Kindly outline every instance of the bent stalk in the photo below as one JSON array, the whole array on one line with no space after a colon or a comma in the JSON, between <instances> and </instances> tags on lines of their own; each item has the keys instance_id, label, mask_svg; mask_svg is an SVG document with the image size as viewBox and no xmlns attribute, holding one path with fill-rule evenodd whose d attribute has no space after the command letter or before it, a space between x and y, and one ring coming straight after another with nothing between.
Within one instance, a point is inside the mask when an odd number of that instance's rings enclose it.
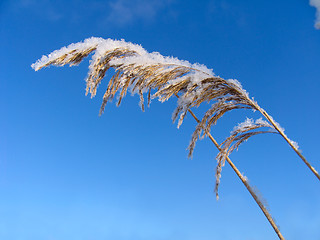
<instances>
[{"instance_id":1,"label":"bent stalk","mask_svg":"<svg viewBox=\"0 0 320 240\"><path fill-rule=\"evenodd\" d=\"M285 239L282 235L278 227L275 223L271 215L261 201L249 184L245 176L244 177L234 164L228 156L226 160L245 186L260 208L267 219L278 236L280 240L285 240ZM206 133L210 139L219 151L221 151L221 149L218 143L217 142L209 132L206 132ZM199 124L200 122L200 121L190 109L188 111Z\"/></svg>"},{"instance_id":2,"label":"bent stalk","mask_svg":"<svg viewBox=\"0 0 320 240\"><path fill-rule=\"evenodd\" d=\"M259 106L257 105L259 104L255 104L257 108L258 111L267 119L284 139L297 154L318 179L320 182L320 176L318 172L316 170L306 159L301 153L298 149L286 135L280 127L279 129L279 126L268 113Z\"/></svg>"}]
</instances>

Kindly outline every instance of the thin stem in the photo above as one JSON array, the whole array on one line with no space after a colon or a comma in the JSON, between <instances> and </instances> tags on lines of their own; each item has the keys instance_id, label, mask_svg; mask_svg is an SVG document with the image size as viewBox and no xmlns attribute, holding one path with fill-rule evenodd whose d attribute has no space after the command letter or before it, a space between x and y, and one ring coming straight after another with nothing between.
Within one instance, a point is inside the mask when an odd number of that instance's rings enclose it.
<instances>
[{"instance_id":1,"label":"thin stem","mask_svg":"<svg viewBox=\"0 0 320 240\"><path fill-rule=\"evenodd\" d=\"M268 220L271 225L278 236L280 240L285 240L285 239L282 235L278 227L275 223L272 217L257 195L255 193L251 186L249 184L245 176L244 177L234 164L229 157L225 158L231 167L235 172L247 189L258 205ZM218 143L208 131L206 131L206 133L217 148L220 152L221 150L221 149ZM197 122L198 123L200 123L200 121L190 109L189 108L189 112Z\"/></svg>"},{"instance_id":2,"label":"thin stem","mask_svg":"<svg viewBox=\"0 0 320 240\"><path fill-rule=\"evenodd\" d=\"M313 173L318 179L320 182L320 176L318 172L316 170L306 159L292 142L286 135L279 127L270 115L264 110L255 104L255 105L260 113L270 122L279 133L291 147L303 161L307 166Z\"/></svg>"}]
</instances>

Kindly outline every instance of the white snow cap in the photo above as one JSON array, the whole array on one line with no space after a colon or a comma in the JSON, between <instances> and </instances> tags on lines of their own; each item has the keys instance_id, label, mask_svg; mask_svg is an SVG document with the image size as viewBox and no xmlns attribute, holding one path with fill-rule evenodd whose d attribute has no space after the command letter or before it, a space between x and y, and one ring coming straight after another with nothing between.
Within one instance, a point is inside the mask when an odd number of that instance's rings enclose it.
<instances>
[{"instance_id":1,"label":"white snow cap","mask_svg":"<svg viewBox=\"0 0 320 240\"><path fill-rule=\"evenodd\" d=\"M244 122L240 123L236 126L234 128L232 132L233 133L237 131L242 131L253 126L258 125L265 127L272 127L269 123L261 118L260 118L255 121L251 118L246 118L246 120Z\"/></svg>"},{"instance_id":2,"label":"white snow cap","mask_svg":"<svg viewBox=\"0 0 320 240\"><path fill-rule=\"evenodd\" d=\"M310 2L309 2L311 6L315 7L317 9L316 14L316 18L314 26L316 29L320 29L320 0L310 0Z\"/></svg>"},{"instance_id":3,"label":"white snow cap","mask_svg":"<svg viewBox=\"0 0 320 240\"><path fill-rule=\"evenodd\" d=\"M105 39L101 38L92 37L87 39L82 42L71 44L68 46L55 51L46 56L44 56L31 65L32 68L37 71L42 66L55 59L68 53L73 50L77 50L80 52L91 47L96 47L95 53L92 57L93 63L96 58L103 56L107 51L112 50L119 48L123 48L132 50L138 53L140 56L135 56L112 60L110 64L115 64L120 63L126 65L133 63L137 65L148 65L160 63L165 64L173 64L187 67L196 69L202 71L204 75L216 76L211 69L209 69L204 65L198 63L192 64L187 61L172 57L163 57L160 53L156 52L149 53L140 45L129 42L122 40Z\"/></svg>"}]
</instances>

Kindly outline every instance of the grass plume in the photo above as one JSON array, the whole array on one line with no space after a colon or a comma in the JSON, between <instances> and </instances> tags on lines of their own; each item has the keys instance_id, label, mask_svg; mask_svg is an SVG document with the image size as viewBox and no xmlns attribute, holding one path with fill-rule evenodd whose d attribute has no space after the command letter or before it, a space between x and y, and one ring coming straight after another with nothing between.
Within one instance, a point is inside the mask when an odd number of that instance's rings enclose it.
<instances>
[{"instance_id":1,"label":"grass plume","mask_svg":"<svg viewBox=\"0 0 320 240\"><path fill-rule=\"evenodd\" d=\"M145 96L149 107L151 99L157 98L161 102L167 101L173 96L178 96L178 105L172 115L173 122L177 120L178 128L182 124L187 113L205 102L212 104L200 120L193 115L197 121L197 125L192 135L189 147L189 157L191 157L197 140L208 136L215 144L219 150L217 157L216 180L215 190L218 198L218 190L222 168L227 160L252 195L256 199L246 184L245 179L238 174L235 167L228 156L234 150L238 148L241 143L258 134L271 133L278 133L283 137L319 180L319 174L304 157L298 149L297 145L285 135L284 131L276 121L250 97L237 80L233 79L224 79L216 75L204 65L194 64L171 57L165 57L156 52L149 53L139 45L117 40L97 38L90 38L81 42L61 48L42 58L31 66L37 71L50 65L63 66L67 64L71 66L79 64L82 60L92 54L88 75L86 79L86 93L94 97L101 82L111 67L116 71L109 81L103 97L100 112L102 114L108 102L117 97L118 107L128 91L140 96L140 105L143 112L145 108ZM249 109L260 112L267 121L260 119L255 121L249 120L237 126L231 134L221 145L217 145L209 131L225 113L236 109ZM275 228L268 217L268 219L280 238L284 239ZM263 131L259 128L269 128Z\"/></svg>"},{"instance_id":2,"label":"grass plume","mask_svg":"<svg viewBox=\"0 0 320 240\"><path fill-rule=\"evenodd\" d=\"M189 157L191 157L197 140L207 136L211 128L223 115L232 110L245 108L259 111L268 121L268 127L277 132L283 137L320 181L319 174L304 157L298 149L297 145L285 135L284 131L278 123L250 97L237 80L233 79L224 79L216 75L204 65L194 64L171 57L165 57L156 52L149 53L139 45L117 40L97 38L89 38L84 41L61 48L42 58L31 66L36 70L52 65L61 66L68 64L71 66L79 64L85 57L94 52L90 63L88 75L86 79L86 93L94 97L98 87L109 68L113 68L116 72L109 81L107 89L103 97L100 114L102 114L108 102L118 94L117 105L120 105L128 90L139 95L141 110L145 109L144 96L147 92L148 106L152 98L158 98L162 103L173 96L179 96L178 105L172 116L173 121L178 120L178 128L182 124L187 112L205 102L214 103L206 112L192 135L189 147ZM234 132L223 144L222 152L218 154L217 180L220 179L221 171L226 155L228 155L244 141L257 134L268 133L268 131L257 131L249 133L239 132L234 136ZM262 126L260 123L253 126ZM231 145L234 141L236 145ZM152 89L155 93L151 94Z\"/></svg>"}]
</instances>

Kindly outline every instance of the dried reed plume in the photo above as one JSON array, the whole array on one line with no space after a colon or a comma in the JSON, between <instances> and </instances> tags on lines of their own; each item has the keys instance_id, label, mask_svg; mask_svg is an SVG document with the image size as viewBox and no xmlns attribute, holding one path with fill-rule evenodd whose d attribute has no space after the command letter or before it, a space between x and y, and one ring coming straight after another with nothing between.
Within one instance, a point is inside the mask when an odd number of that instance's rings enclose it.
<instances>
[{"instance_id":1,"label":"dried reed plume","mask_svg":"<svg viewBox=\"0 0 320 240\"><path fill-rule=\"evenodd\" d=\"M220 181L222 167L225 165L225 159L229 156L231 152L239 148L240 144L246 141L251 137L258 134L267 133L278 133L274 128L274 127L267 122L261 119L256 120L255 122L251 119L247 118L245 122L241 123L235 127L230 136L220 145L221 149L217 156L217 162L218 162L216 170L216 181L215 190L218 199L218 189ZM254 131L260 128L270 128L267 130Z\"/></svg>"},{"instance_id":2,"label":"dried reed plume","mask_svg":"<svg viewBox=\"0 0 320 240\"><path fill-rule=\"evenodd\" d=\"M155 52L149 53L138 45L126 42L99 38L89 38L84 41L61 48L42 58L32 65L36 71L50 65L62 66L67 64L71 66L79 64L85 57L94 52L89 68L89 72L86 81L86 94L90 93L94 98L98 87L110 67L116 71L109 81L107 89L103 97L100 114L104 111L106 104L117 96L117 106L121 103L128 90L140 96L140 107L144 110L145 99L146 94L148 106L152 98L158 98L162 103L173 96L178 96L178 105L172 116L173 121L178 120L178 128L181 125L186 115L193 107L197 107L204 102L209 102L213 104L206 112L201 120L197 120L198 124L192 136L188 149L191 158L197 139L207 136L213 141L220 151L217 157L218 164L216 171L216 195L219 185L222 167L226 159L231 164L233 164L228 157L233 150L238 148L240 144L252 136L264 133L278 133L283 137L317 177L320 181L320 176L316 171L306 160L299 151L297 145L286 136L283 129L252 99L237 80L231 79L226 80L216 75L204 65L193 64L170 57L165 57ZM219 146L211 138L210 130L224 114L235 109L250 109L259 111L268 122L259 119L255 121L249 120L235 128L229 137ZM274 224L273 227L281 240L283 237ZM261 128L269 128L269 130L256 130ZM247 187L243 179L237 174ZM253 196L257 202L258 198ZM255 193L252 190L251 195ZM259 205L264 212L263 208Z\"/></svg>"},{"instance_id":3,"label":"dried reed plume","mask_svg":"<svg viewBox=\"0 0 320 240\"><path fill-rule=\"evenodd\" d=\"M252 99L237 80L231 79L226 80L217 76L209 69L203 65L193 64L170 57L164 57L158 53L149 53L141 47L141 46L123 41L117 41L109 39L105 40L101 38L90 38L82 42L70 45L43 57L31 66L36 70L52 65L61 66L68 64L71 66L78 64L91 53L95 52L92 58L87 79L86 94L90 93L91 97L95 96L98 87L109 68L115 68L115 73L109 82L107 89L103 97L100 114L103 112L108 101L112 100L118 92L117 106L119 105L129 89L134 93L138 93L140 97L140 106L144 111L144 93L147 93L147 100L149 106L151 98L157 98L162 102L167 100L174 95L179 95L178 105L173 114L173 121L179 118L178 123L178 127L181 125L188 110L194 107L198 107L202 102L213 102L212 106L205 114L193 133L189 146L189 155L191 158L197 139L204 137L223 115L229 111L243 108L257 110L268 120L270 127L279 133L302 159L317 177L320 181L320 177L317 172L306 160L299 151L297 144L288 138L285 134L283 129ZM218 159L223 159L222 155L226 155L232 151L224 151L219 154ZM247 134L245 140L256 134L265 133L265 131L260 131L253 134ZM151 90L157 91L151 96ZM228 143L223 145L228 148Z\"/></svg>"}]
</instances>

